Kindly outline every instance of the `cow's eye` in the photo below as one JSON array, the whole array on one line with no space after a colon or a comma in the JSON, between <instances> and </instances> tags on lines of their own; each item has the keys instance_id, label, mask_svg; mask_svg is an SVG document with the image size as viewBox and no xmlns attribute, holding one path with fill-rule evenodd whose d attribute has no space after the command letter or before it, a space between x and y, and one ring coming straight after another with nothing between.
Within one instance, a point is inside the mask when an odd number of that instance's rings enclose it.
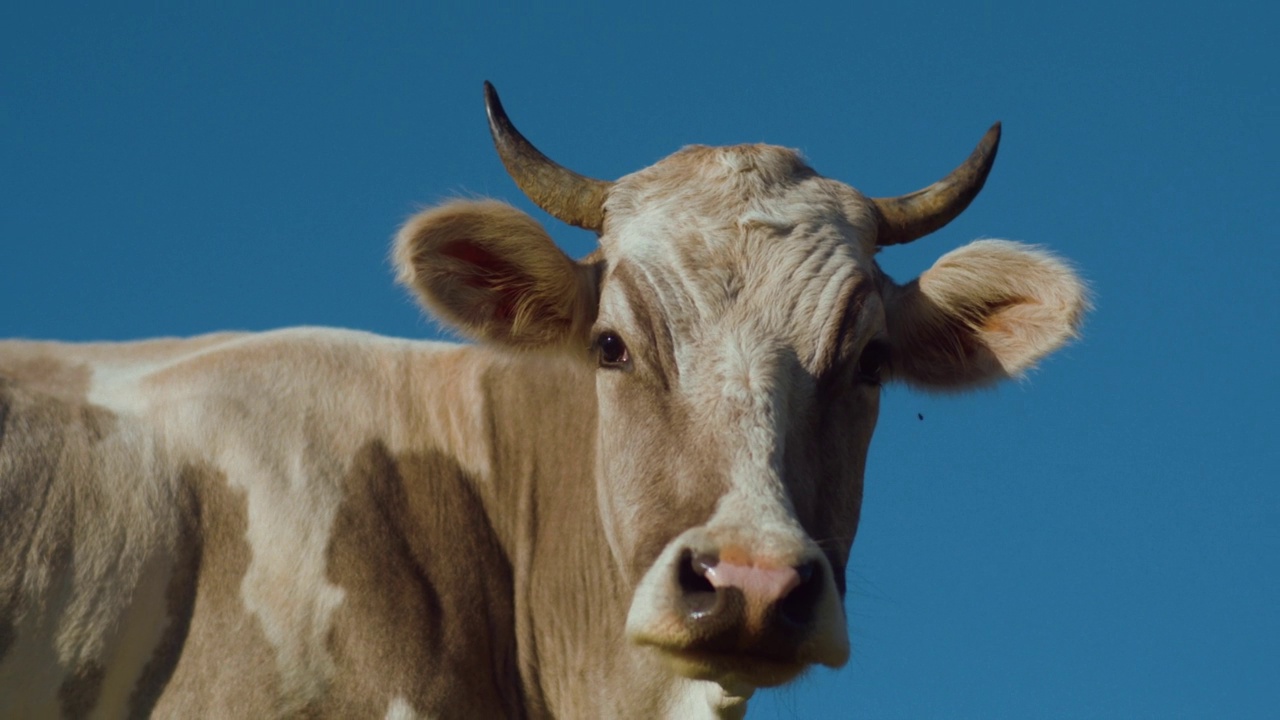
<instances>
[{"instance_id":1,"label":"cow's eye","mask_svg":"<svg viewBox=\"0 0 1280 720\"><path fill-rule=\"evenodd\" d=\"M618 334L612 331L604 331L597 338L597 347L599 355L599 362L602 367L617 368L626 366L630 360L627 346Z\"/></svg>"},{"instance_id":2,"label":"cow's eye","mask_svg":"<svg viewBox=\"0 0 1280 720\"><path fill-rule=\"evenodd\" d=\"M872 340L864 348L858 362L858 373L859 381L866 384L876 386L881 385L883 373L888 362L889 354L888 344L880 340Z\"/></svg>"}]
</instances>

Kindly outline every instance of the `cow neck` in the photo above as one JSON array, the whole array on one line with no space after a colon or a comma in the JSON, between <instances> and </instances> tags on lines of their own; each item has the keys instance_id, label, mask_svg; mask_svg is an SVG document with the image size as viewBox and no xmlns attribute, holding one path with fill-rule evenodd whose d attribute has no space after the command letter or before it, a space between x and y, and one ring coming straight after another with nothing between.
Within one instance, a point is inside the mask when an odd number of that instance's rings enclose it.
<instances>
[{"instance_id":1,"label":"cow neck","mask_svg":"<svg viewBox=\"0 0 1280 720\"><path fill-rule=\"evenodd\" d=\"M598 687L607 685L602 673L621 638L621 620L626 615L625 594L611 576L613 566L599 522L594 481L595 387L591 370L567 358L530 354L511 355L475 345L435 356L426 375L419 373L417 396L430 400L417 419L418 435L451 445L438 449L458 458L505 556L500 563L511 571L512 609L521 683L532 715L576 715L578 710L564 711L563 700L584 698L583 681Z\"/></svg>"},{"instance_id":2,"label":"cow neck","mask_svg":"<svg viewBox=\"0 0 1280 720\"><path fill-rule=\"evenodd\" d=\"M470 345L437 357L417 396L433 399L417 422L421 437L445 438L458 444L439 449L459 458L504 555L501 564L511 572L512 610L522 692L530 716L581 717L668 716L676 696L707 694L705 689L684 688L651 654L631 647L623 631L632 591L610 552L598 509L595 467L597 412L594 368L569 358L534 354L511 355Z\"/></svg>"}]
</instances>

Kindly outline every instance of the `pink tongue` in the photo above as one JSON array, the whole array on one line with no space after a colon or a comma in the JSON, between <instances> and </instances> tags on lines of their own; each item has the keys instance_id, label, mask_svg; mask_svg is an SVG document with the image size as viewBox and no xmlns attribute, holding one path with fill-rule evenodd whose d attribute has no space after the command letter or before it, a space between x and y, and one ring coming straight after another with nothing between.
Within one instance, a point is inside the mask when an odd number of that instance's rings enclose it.
<instances>
[{"instance_id":1,"label":"pink tongue","mask_svg":"<svg viewBox=\"0 0 1280 720\"><path fill-rule=\"evenodd\" d=\"M768 602L775 602L786 596L788 592L800 584L800 577L794 568L766 568L738 565L722 561L713 567L707 569L704 574L708 581L715 587L735 587L740 589L747 597Z\"/></svg>"}]
</instances>

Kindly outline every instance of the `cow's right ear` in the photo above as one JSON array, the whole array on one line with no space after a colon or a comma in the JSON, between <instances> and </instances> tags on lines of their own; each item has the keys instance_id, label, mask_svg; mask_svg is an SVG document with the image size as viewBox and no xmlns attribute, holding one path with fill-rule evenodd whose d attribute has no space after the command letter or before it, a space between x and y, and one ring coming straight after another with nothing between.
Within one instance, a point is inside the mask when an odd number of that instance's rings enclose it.
<instances>
[{"instance_id":1,"label":"cow's right ear","mask_svg":"<svg viewBox=\"0 0 1280 720\"><path fill-rule=\"evenodd\" d=\"M595 270L570 259L531 216L497 201L457 201L420 213L407 222L395 238L394 257L400 282L415 291L426 309L475 340L529 349L566 345L584 346L597 308Z\"/></svg>"}]
</instances>

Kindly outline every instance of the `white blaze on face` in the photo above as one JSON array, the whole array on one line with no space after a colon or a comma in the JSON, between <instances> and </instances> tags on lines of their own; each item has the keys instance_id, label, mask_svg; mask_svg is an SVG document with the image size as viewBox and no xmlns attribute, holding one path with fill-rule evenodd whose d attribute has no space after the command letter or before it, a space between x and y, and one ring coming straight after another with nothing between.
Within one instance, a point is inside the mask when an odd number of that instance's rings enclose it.
<instances>
[{"instance_id":1,"label":"white blaze on face","mask_svg":"<svg viewBox=\"0 0 1280 720\"><path fill-rule=\"evenodd\" d=\"M747 548L755 555L788 562L802 552L806 537L796 518L784 484L782 461L785 438L785 423L789 417L789 378L782 376L777 349L761 338L752 338L743 326L730 326L715 345L720 349L702 363L706 370L690 372L692 405L707 414L701 420L716 430L726 454L728 486L707 526L720 544Z\"/></svg>"},{"instance_id":2,"label":"white blaze on face","mask_svg":"<svg viewBox=\"0 0 1280 720\"><path fill-rule=\"evenodd\" d=\"M666 402L688 413L688 427L681 433L666 431L631 408L610 402L609 393L628 382L624 377L602 384L602 412L628 412L629 434L650 433L649 446L701 456L706 461L688 477L649 477L644 483L695 483L718 495L708 503L709 516L699 527L679 528L637 587L627 626L631 639L661 646L679 645L683 610L671 577L686 552L718 554L733 566L724 570L771 597L769 578L782 581L786 569L810 563L822 566L823 588L802 652L804 662L842 663L849 653L842 608L829 563L797 517L794 492L811 498L817 483L858 480L812 476L787 467L788 455L813 450L787 448L788 438L819 409L815 379L834 358L848 307L870 295L871 250L866 240L870 220L860 195L845 186L818 177L787 150L750 146L739 148L692 148L622 181L610 196L608 225L601 243L612 266L627 265L632 286L643 282L648 297L622 297L606 280L599 323L636 331L635 316L657 317L670 335L670 389ZM852 332L870 336L884 320L878 311L854 322ZM615 486L625 486L624 469L617 473ZM631 306L646 303L641 313Z\"/></svg>"}]
</instances>

